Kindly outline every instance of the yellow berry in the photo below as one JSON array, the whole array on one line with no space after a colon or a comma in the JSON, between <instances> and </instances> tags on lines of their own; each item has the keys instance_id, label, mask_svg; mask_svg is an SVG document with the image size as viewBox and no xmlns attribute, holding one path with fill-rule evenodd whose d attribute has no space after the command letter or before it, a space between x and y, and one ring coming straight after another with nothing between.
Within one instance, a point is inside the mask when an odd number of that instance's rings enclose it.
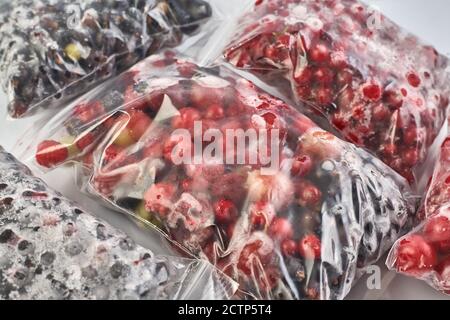
<instances>
[{"instance_id":1,"label":"yellow berry","mask_svg":"<svg viewBox=\"0 0 450 320\"><path fill-rule=\"evenodd\" d=\"M64 51L67 56L74 61L79 61L82 55L82 53L80 49L78 44L73 43L69 43L65 48Z\"/></svg>"},{"instance_id":2,"label":"yellow berry","mask_svg":"<svg viewBox=\"0 0 450 320\"><path fill-rule=\"evenodd\" d=\"M123 129L117 137L114 142L114 144L120 147L122 147L124 148L129 146L135 143L134 139L132 138L129 130L127 129Z\"/></svg>"}]
</instances>

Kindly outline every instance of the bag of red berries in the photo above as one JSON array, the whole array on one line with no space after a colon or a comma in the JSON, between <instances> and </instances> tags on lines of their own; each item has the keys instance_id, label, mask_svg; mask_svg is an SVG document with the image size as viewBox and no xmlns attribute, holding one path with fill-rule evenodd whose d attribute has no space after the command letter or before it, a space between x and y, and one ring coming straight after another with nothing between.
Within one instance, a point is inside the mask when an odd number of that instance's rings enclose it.
<instances>
[{"instance_id":1,"label":"bag of red berries","mask_svg":"<svg viewBox=\"0 0 450 320\"><path fill-rule=\"evenodd\" d=\"M388 267L401 273L427 281L433 287L445 293L450 294L450 175L450 137L442 145L440 157L432 179L422 208L419 215L425 219L420 227L410 234L400 239L394 246L389 255L387 262Z\"/></svg>"},{"instance_id":2,"label":"bag of red berries","mask_svg":"<svg viewBox=\"0 0 450 320\"><path fill-rule=\"evenodd\" d=\"M169 53L148 58L117 78L106 83L69 106L43 128L35 154L36 163L42 168L52 168L73 160L81 165L82 178L89 193L155 227L187 253L208 259L239 282L241 291L255 298L288 299L342 299L366 267L380 258L390 246L414 224L415 201L406 180L367 152L321 129L297 110L258 89L254 84L224 69L201 68Z\"/></svg>"},{"instance_id":3,"label":"bag of red berries","mask_svg":"<svg viewBox=\"0 0 450 320\"><path fill-rule=\"evenodd\" d=\"M413 184L421 178L418 172L426 159L430 147L442 127L449 102L450 83L447 71L448 59L440 54L432 47L424 44L415 36L406 32L378 12L355 0L332 0L326 1L304 0L259 0L251 13L244 16L240 26L224 55L225 59L233 66L252 73L294 100L298 106L315 117L324 119L348 141L365 148L403 176Z\"/></svg>"},{"instance_id":4,"label":"bag of red berries","mask_svg":"<svg viewBox=\"0 0 450 320\"><path fill-rule=\"evenodd\" d=\"M0 16L0 70L2 86L8 97L8 113L15 118L27 116L42 108L61 105L109 78L124 71L139 61L163 47L175 47L188 38L191 43L208 33L209 36L221 22L220 1L186 0L148 0L134 1L112 0L86 0L82 1L62 0L13 0L2 4Z\"/></svg>"}]
</instances>

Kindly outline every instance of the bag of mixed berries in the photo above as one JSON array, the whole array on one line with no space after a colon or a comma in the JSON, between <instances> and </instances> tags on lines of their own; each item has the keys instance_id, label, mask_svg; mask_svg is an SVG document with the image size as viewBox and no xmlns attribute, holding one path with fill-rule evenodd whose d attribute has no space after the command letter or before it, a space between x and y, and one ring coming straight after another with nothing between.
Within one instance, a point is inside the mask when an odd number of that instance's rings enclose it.
<instances>
[{"instance_id":1,"label":"bag of mixed berries","mask_svg":"<svg viewBox=\"0 0 450 320\"><path fill-rule=\"evenodd\" d=\"M43 181L33 176L29 169L23 165L0 147L0 300L17 299L21 300L40 299L189 299L228 299L233 295L237 285L229 278L220 273L209 263L196 260L156 255L151 251L136 244L123 233L83 211L76 205L48 187Z\"/></svg>"},{"instance_id":2,"label":"bag of mixed berries","mask_svg":"<svg viewBox=\"0 0 450 320\"><path fill-rule=\"evenodd\" d=\"M430 147L443 125L449 101L448 59L440 54L432 47L424 44L415 36L406 32L389 19L356 0L258 0L253 11L243 17L239 29L224 54L225 60L238 69L245 70L257 76L268 84L276 87L280 94L288 95L304 110L318 119L324 119L347 140L370 151L412 183L420 180L420 166L424 163Z\"/></svg>"},{"instance_id":3,"label":"bag of mixed berries","mask_svg":"<svg viewBox=\"0 0 450 320\"><path fill-rule=\"evenodd\" d=\"M100 82L127 69L140 60L162 47L175 46L181 43L184 35L192 36L200 24L205 24L207 19L216 14L211 7L220 2L209 3L202 0L144 0L134 1L112 0L88 0L80 1L58 0L14 0L3 4L0 16L0 71L3 87L8 97L8 112L13 117L20 117L28 115L40 107L46 108L68 100L85 92Z\"/></svg>"},{"instance_id":4,"label":"bag of mixed berries","mask_svg":"<svg viewBox=\"0 0 450 320\"><path fill-rule=\"evenodd\" d=\"M390 253L387 262L388 267L401 273L427 281L431 286L445 293L450 294L450 137L442 145L440 157L432 179L425 199L419 215L426 220L415 231L397 241Z\"/></svg>"},{"instance_id":5,"label":"bag of mixed berries","mask_svg":"<svg viewBox=\"0 0 450 320\"><path fill-rule=\"evenodd\" d=\"M297 110L260 90L250 82L224 69L199 68L187 60L178 59L171 52L147 58L125 73L77 100L54 118L42 131L34 158L41 168L52 168L71 161L79 162L85 187L91 194L155 227L186 251L208 259L239 282L241 290L256 298L343 299L366 266L378 260L400 236L409 230L414 222L415 201L406 180L365 151L322 130Z\"/></svg>"}]
</instances>

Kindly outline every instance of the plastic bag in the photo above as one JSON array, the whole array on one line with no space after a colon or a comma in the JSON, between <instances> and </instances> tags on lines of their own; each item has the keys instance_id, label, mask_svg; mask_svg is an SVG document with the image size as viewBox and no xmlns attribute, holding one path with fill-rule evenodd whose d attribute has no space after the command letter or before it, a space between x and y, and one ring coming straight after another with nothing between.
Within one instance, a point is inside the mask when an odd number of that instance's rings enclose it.
<instances>
[{"instance_id":1,"label":"plastic bag","mask_svg":"<svg viewBox=\"0 0 450 320\"><path fill-rule=\"evenodd\" d=\"M355 0L332 0L328 1L302 0L259 0L252 12L242 18L239 28L224 55L225 59L235 67L250 72L292 99L311 115L324 119L347 140L370 151L412 183L420 179L420 165L424 163L430 147L443 125L449 101L448 59L438 53L430 46L425 45L416 37L406 32L378 12Z\"/></svg>"},{"instance_id":2,"label":"plastic bag","mask_svg":"<svg viewBox=\"0 0 450 320\"><path fill-rule=\"evenodd\" d=\"M450 137L442 145L440 157L423 206L420 212L420 216L426 220L415 231L397 241L390 253L387 260L388 267L392 270L427 281L431 286L445 293L450 294L450 175Z\"/></svg>"},{"instance_id":3,"label":"plastic bag","mask_svg":"<svg viewBox=\"0 0 450 320\"><path fill-rule=\"evenodd\" d=\"M236 288L233 281L224 275L217 273L212 265L206 262L174 257L158 256L138 245L122 233L107 224L80 210L78 206L47 187L43 181L34 177L28 169L0 147L0 299L173 299L226 299L232 296Z\"/></svg>"},{"instance_id":4,"label":"plastic bag","mask_svg":"<svg viewBox=\"0 0 450 320\"><path fill-rule=\"evenodd\" d=\"M105 0L70 1L66 0L15 0L3 5L0 17L0 70L3 87L9 97L8 112L13 117L19 117L30 114L40 107L46 108L57 103L62 103L85 92L99 82L125 70L141 59L162 47L179 45L184 35L190 35L213 14L210 3L200 0L141 0L137 1Z\"/></svg>"},{"instance_id":5,"label":"plastic bag","mask_svg":"<svg viewBox=\"0 0 450 320\"><path fill-rule=\"evenodd\" d=\"M348 293L353 282L367 265L378 260L400 235L409 230L414 220L415 201L405 180L368 153L320 129L306 117L281 101L263 92L251 83L226 70L199 68L188 60L178 59L171 52L148 58L117 78L107 83L70 105L42 129L35 157L36 163L45 169L73 161L81 164L80 173L88 192L158 228L165 235L191 253L207 258L240 283L240 289L254 298L341 299Z\"/></svg>"}]
</instances>

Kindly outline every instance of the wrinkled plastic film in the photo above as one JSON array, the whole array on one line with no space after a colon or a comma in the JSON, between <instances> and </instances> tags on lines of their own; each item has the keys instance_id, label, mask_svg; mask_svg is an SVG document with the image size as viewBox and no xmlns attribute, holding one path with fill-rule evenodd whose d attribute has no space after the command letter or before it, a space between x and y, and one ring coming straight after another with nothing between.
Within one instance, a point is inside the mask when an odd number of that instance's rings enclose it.
<instances>
[{"instance_id":1,"label":"wrinkled plastic film","mask_svg":"<svg viewBox=\"0 0 450 320\"><path fill-rule=\"evenodd\" d=\"M418 215L425 221L411 233L397 241L390 253L387 260L387 265L390 269L425 281L437 290L450 295L450 191L449 184L450 180L449 176L450 168L450 138L443 143L437 165L421 210Z\"/></svg>"},{"instance_id":2,"label":"wrinkled plastic film","mask_svg":"<svg viewBox=\"0 0 450 320\"><path fill-rule=\"evenodd\" d=\"M259 1L251 12L243 16L233 39L224 54L225 60L235 67L249 72L294 100L298 107L314 117L324 119L347 140L370 151L412 183L420 179L420 168L424 163L430 148L445 121L449 98L449 88L448 59L413 35L407 32L377 11L356 0L321 1L307 0L280 1L276 0Z\"/></svg>"},{"instance_id":3,"label":"wrinkled plastic film","mask_svg":"<svg viewBox=\"0 0 450 320\"><path fill-rule=\"evenodd\" d=\"M84 212L76 205L49 188L42 180L34 177L28 169L0 147L0 299L182 299L228 299L234 294L235 286L231 280L215 271L209 263L188 259L155 255L150 251L134 243L129 237L105 223ZM202 286L198 286L198 277L202 279Z\"/></svg>"},{"instance_id":4,"label":"wrinkled plastic film","mask_svg":"<svg viewBox=\"0 0 450 320\"><path fill-rule=\"evenodd\" d=\"M118 208L148 222L189 252L208 259L239 283L241 290L256 298L285 299L343 299L365 267L378 260L397 238L409 230L414 223L415 202L407 182L384 164L363 150L339 139L318 127L298 111L279 100L263 92L248 81L226 70L201 68L168 52L163 55L148 58L117 78L105 84L69 106L44 128L34 149L35 164L45 170L74 160L81 166L82 180L91 194L97 195ZM280 162L276 166L251 159L262 159L265 142L251 143L240 149L225 142L222 147L231 154L232 162L176 163L176 156L190 154L192 141L181 140L178 129L185 129L195 137L211 129L215 131L263 129L279 138L279 145L266 145L271 155L279 154ZM195 130L195 120L202 123L201 131ZM244 161L240 164L236 158L242 156Z\"/></svg>"},{"instance_id":5,"label":"wrinkled plastic film","mask_svg":"<svg viewBox=\"0 0 450 320\"><path fill-rule=\"evenodd\" d=\"M62 0L55 1L43 0L16 0L3 4L0 19L0 71L3 79L2 84L9 100L8 111L12 117L20 117L28 115L41 108L62 104L86 91L102 81L125 70L140 60L162 47L171 47L180 44L182 39L197 34L199 25L206 23L213 14L212 6L207 2L200 0L169 0L115 1L95 0L77 2Z\"/></svg>"}]
</instances>

